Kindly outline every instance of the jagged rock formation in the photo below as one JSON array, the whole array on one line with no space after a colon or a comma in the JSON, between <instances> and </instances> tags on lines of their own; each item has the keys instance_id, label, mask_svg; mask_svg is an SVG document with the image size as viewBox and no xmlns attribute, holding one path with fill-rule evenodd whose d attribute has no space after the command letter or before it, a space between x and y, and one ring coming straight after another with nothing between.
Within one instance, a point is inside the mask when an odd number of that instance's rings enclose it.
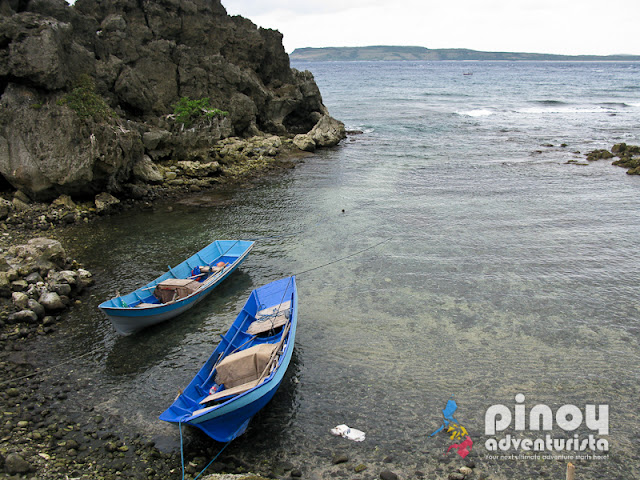
<instances>
[{"instance_id":1,"label":"jagged rock formation","mask_svg":"<svg viewBox=\"0 0 640 480\"><path fill-rule=\"evenodd\" d=\"M141 168L139 162L174 160L217 161L215 143L225 137L267 134L287 135L306 134L328 114L311 73L291 70L280 32L258 28L246 18L228 16L219 0L79 0L71 7L63 0L0 0L0 173L10 184L36 199L51 199L61 194L92 195L101 191L118 192ZM168 116L181 96L193 99L210 98L210 105L229 113L212 117L188 129ZM345 134L339 128L316 146L336 144Z\"/></svg>"}]
</instances>

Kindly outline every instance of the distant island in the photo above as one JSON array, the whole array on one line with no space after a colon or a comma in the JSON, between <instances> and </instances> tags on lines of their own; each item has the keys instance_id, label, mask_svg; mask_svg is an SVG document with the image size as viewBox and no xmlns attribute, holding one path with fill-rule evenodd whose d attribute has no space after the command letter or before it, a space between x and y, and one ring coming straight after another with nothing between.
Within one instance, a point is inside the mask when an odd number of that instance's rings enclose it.
<instances>
[{"instance_id":1,"label":"distant island","mask_svg":"<svg viewBox=\"0 0 640 480\"><path fill-rule=\"evenodd\" d=\"M311 61L443 61L447 60L470 61L484 60L495 61L640 61L640 55L611 55L607 56L589 55L576 55L578 56L549 54L498 52L488 52L465 49L429 49L424 47L410 46L368 46L366 47L345 47L299 48L294 50L290 55L290 60Z\"/></svg>"}]
</instances>

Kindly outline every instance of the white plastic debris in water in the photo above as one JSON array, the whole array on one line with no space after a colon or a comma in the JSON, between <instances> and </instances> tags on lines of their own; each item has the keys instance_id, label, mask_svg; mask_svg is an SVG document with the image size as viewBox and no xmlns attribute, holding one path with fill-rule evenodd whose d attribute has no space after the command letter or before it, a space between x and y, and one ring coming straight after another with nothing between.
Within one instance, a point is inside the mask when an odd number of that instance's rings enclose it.
<instances>
[{"instance_id":1,"label":"white plastic debris in water","mask_svg":"<svg viewBox=\"0 0 640 480\"><path fill-rule=\"evenodd\" d=\"M337 436L341 436L348 439L359 442L365 440L365 433L362 431L352 428L351 428L344 424L341 424L332 429L331 428L331 433Z\"/></svg>"}]
</instances>

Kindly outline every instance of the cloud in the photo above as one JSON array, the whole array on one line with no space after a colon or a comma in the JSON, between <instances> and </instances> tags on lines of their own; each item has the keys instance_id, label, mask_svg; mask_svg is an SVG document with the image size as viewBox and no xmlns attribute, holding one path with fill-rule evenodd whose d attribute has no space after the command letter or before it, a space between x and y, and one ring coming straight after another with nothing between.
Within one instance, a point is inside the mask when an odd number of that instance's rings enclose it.
<instances>
[{"instance_id":1,"label":"cloud","mask_svg":"<svg viewBox=\"0 0 640 480\"><path fill-rule=\"evenodd\" d=\"M228 0L225 6L230 14L241 14L260 26L279 30L284 36L285 49L290 52L299 47L390 45L413 45L431 48L468 48L477 50L571 54L614 54L619 53L640 54L640 37L637 33L636 19L640 17L640 2L636 0L526 0L452 0L442 1L406 0L327 0L323 2L302 2L295 0Z\"/></svg>"},{"instance_id":2,"label":"cloud","mask_svg":"<svg viewBox=\"0 0 640 480\"><path fill-rule=\"evenodd\" d=\"M270 1L248 0L230 0L223 3L225 7L230 15L240 15L245 16L245 12L251 12L251 14L257 17L278 12L282 15L292 15L297 16L331 14L338 14L342 11L361 8L367 8L385 4L385 0L325 0L322 2L302 2L298 0L278 0Z\"/></svg>"}]
</instances>

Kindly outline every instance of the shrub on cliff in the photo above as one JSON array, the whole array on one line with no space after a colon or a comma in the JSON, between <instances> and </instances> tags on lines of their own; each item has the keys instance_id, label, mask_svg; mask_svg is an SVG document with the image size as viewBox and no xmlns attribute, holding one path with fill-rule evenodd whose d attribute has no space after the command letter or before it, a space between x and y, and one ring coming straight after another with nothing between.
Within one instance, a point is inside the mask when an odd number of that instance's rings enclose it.
<instances>
[{"instance_id":1,"label":"shrub on cliff","mask_svg":"<svg viewBox=\"0 0 640 480\"><path fill-rule=\"evenodd\" d=\"M60 103L65 104L74 111L82 118L91 118L97 121L105 121L116 116L115 112L108 106L102 97L95 92L95 84L92 78L87 75L81 75L74 89L62 98Z\"/></svg>"},{"instance_id":2,"label":"shrub on cliff","mask_svg":"<svg viewBox=\"0 0 640 480\"><path fill-rule=\"evenodd\" d=\"M181 123L187 127L191 126L193 122L201 118L213 118L217 116L227 116L228 112L215 108L210 108L210 99L207 97L197 100L192 100L188 97L182 97L177 104L173 105L175 118L176 122Z\"/></svg>"}]
</instances>

